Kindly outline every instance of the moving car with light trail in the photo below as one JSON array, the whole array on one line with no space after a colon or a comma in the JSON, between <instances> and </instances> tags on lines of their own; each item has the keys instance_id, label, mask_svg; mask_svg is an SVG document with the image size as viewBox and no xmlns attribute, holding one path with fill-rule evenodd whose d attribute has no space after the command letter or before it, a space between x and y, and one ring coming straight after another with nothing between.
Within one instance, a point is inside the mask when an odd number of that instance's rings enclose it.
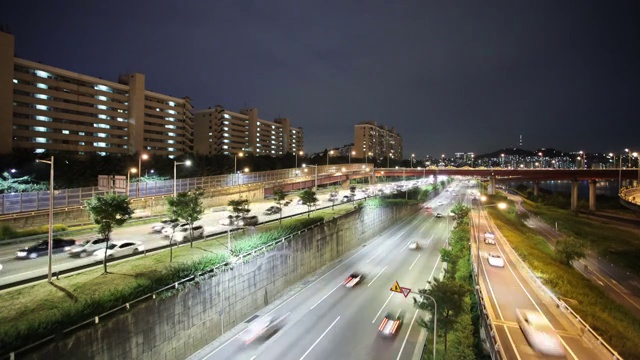
<instances>
[{"instance_id":1,"label":"moving car with light trail","mask_svg":"<svg viewBox=\"0 0 640 360\"><path fill-rule=\"evenodd\" d=\"M82 257L92 255L95 251L106 248L106 239L102 238L96 238L94 239L90 239L74 245L66 249L67 253L72 257Z\"/></svg>"},{"instance_id":2,"label":"moving car with light trail","mask_svg":"<svg viewBox=\"0 0 640 360\"><path fill-rule=\"evenodd\" d=\"M417 241L413 241L409 243L408 248L411 250L418 250L419 248L420 247L418 242Z\"/></svg>"},{"instance_id":3,"label":"moving car with light trail","mask_svg":"<svg viewBox=\"0 0 640 360\"><path fill-rule=\"evenodd\" d=\"M190 225L189 224L185 222L180 222L182 223L175 223L169 226L164 228L161 232L163 237L171 237L171 236L174 232L178 232L181 228L187 227Z\"/></svg>"},{"instance_id":4,"label":"moving car with light trail","mask_svg":"<svg viewBox=\"0 0 640 360\"><path fill-rule=\"evenodd\" d=\"M135 254L141 252L145 250L145 246L139 241L113 241L104 249L98 250L94 253L94 257L98 260L103 260L106 251L107 258L112 258L126 255Z\"/></svg>"},{"instance_id":5,"label":"moving car with light trail","mask_svg":"<svg viewBox=\"0 0 640 360\"><path fill-rule=\"evenodd\" d=\"M395 337L397 334L402 324L403 318L403 313L401 312L396 316L390 313L387 313L380 324L378 329L380 334L387 337Z\"/></svg>"},{"instance_id":6,"label":"moving car with light trail","mask_svg":"<svg viewBox=\"0 0 640 360\"><path fill-rule=\"evenodd\" d=\"M160 232L164 229L171 226L179 221L176 219L165 219L160 222L160 223L152 225L151 230L153 232Z\"/></svg>"},{"instance_id":7,"label":"moving car with light trail","mask_svg":"<svg viewBox=\"0 0 640 360\"><path fill-rule=\"evenodd\" d=\"M253 321L243 333L241 338L246 346L254 342L267 340L280 330L285 324L286 315L278 317L271 315L267 315Z\"/></svg>"},{"instance_id":8,"label":"moving car with light trail","mask_svg":"<svg viewBox=\"0 0 640 360\"><path fill-rule=\"evenodd\" d=\"M505 266L505 264L504 260L501 255L493 253L489 253L487 258L489 265L493 266L494 267L499 267L501 268Z\"/></svg>"},{"instance_id":9,"label":"moving car with light trail","mask_svg":"<svg viewBox=\"0 0 640 360\"><path fill-rule=\"evenodd\" d=\"M191 240L192 233L189 227L188 226L182 227L176 230L176 231L172 236L171 241L177 243ZM199 225L193 225L193 239L198 239L204 237L204 230L203 226Z\"/></svg>"},{"instance_id":10,"label":"moving car with light trail","mask_svg":"<svg viewBox=\"0 0 640 360\"><path fill-rule=\"evenodd\" d=\"M49 244L48 240L43 240L33 245L28 247L27 247L16 252L16 259L34 259L40 256L44 256L48 255ZM68 249L76 244L75 240L71 239L54 238L52 241L52 253L59 253L64 251Z\"/></svg>"},{"instance_id":11,"label":"moving car with light trail","mask_svg":"<svg viewBox=\"0 0 640 360\"><path fill-rule=\"evenodd\" d=\"M517 321L520 328L531 347L537 352L548 356L565 357L565 350L559 337L549 321L541 312L529 310L516 309Z\"/></svg>"},{"instance_id":12,"label":"moving car with light trail","mask_svg":"<svg viewBox=\"0 0 640 360\"><path fill-rule=\"evenodd\" d=\"M343 283L344 287L350 288L356 285L362 280L364 279L364 275L360 273L356 272L352 272Z\"/></svg>"}]
</instances>

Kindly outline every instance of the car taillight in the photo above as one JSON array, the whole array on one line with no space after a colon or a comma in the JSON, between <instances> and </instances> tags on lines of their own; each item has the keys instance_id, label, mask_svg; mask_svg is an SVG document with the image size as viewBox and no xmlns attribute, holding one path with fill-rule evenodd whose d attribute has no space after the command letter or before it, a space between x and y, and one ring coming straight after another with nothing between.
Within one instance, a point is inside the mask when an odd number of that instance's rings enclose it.
<instances>
[{"instance_id":1,"label":"car taillight","mask_svg":"<svg viewBox=\"0 0 640 360\"><path fill-rule=\"evenodd\" d=\"M343 284L345 285L352 280L352 277L348 277L344 282Z\"/></svg>"},{"instance_id":2,"label":"car taillight","mask_svg":"<svg viewBox=\"0 0 640 360\"><path fill-rule=\"evenodd\" d=\"M379 327L379 331L382 331L383 330L385 326L388 321L388 319L386 318L384 318Z\"/></svg>"},{"instance_id":3,"label":"car taillight","mask_svg":"<svg viewBox=\"0 0 640 360\"><path fill-rule=\"evenodd\" d=\"M393 334L395 333L400 323L400 321L395 321L391 331L392 335Z\"/></svg>"}]
</instances>

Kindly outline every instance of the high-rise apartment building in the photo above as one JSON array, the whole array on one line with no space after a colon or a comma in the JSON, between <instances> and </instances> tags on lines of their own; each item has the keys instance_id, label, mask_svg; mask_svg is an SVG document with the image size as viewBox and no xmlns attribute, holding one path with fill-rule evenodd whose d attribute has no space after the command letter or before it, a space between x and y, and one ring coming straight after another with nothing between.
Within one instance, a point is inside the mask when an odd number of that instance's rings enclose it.
<instances>
[{"instance_id":1,"label":"high-rise apartment building","mask_svg":"<svg viewBox=\"0 0 640 360\"><path fill-rule=\"evenodd\" d=\"M375 158L385 158L389 156L396 159L402 159L402 139L400 135L395 132L394 128L388 128L385 126L378 126L376 122L363 122L355 125L354 136L354 144L353 151L355 151L354 157L359 158L363 158L368 155Z\"/></svg>"},{"instance_id":2,"label":"high-rise apartment building","mask_svg":"<svg viewBox=\"0 0 640 360\"><path fill-rule=\"evenodd\" d=\"M110 154L121 154L144 153L174 156L193 152L192 106L189 98L177 98L145 90L145 75L137 73L122 75L117 83L14 57L14 36L0 31L0 154L11 152L13 148L31 149L37 153L47 151L65 151L81 155L89 153Z\"/></svg>"},{"instance_id":3,"label":"high-rise apartment building","mask_svg":"<svg viewBox=\"0 0 640 360\"><path fill-rule=\"evenodd\" d=\"M277 118L273 121L269 121L258 118L258 108L243 109L238 112L229 111L219 105L211 108L194 112L195 152L202 155L252 153L256 155L265 155L278 156L288 153L295 153L304 150L304 136L302 128L292 127L288 118Z\"/></svg>"}]
</instances>

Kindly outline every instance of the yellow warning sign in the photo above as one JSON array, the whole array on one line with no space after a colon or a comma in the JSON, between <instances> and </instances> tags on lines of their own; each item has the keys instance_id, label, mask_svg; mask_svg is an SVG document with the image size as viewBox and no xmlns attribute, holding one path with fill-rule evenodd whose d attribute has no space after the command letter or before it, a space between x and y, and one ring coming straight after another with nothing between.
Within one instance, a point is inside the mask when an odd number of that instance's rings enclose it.
<instances>
[{"instance_id":1,"label":"yellow warning sign","mask_svg":"<svg viewBox=\"0 0 640 360\"><path fill-rule=\"evenodd\" d=\"M403 293L402 289L399 284L397 280L396 280L390 290L390 291L399 293Z\"/></svg>"}]
</instances>

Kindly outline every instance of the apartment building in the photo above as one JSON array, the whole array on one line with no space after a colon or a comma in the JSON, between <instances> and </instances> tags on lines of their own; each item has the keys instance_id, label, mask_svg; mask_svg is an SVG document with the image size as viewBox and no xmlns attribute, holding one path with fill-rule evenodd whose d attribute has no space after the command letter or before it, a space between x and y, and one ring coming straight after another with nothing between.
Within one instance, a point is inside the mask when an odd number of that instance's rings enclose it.
<instances>
[{"instance_id":1,"label":"apartment building","mask_svg":"<svg viewBox=\"0 0 640 360\"><path fill-rule=\"evenodd\" d=\"M193 152L193 140L192 107L189 97L178 98L149 91L145 87L145 75L137 73L123 75L115 82L105 80L14 57L14 36L0 31L0 154L10 153L14 148L32 149L35 153L63 151L81 155L89 153L108 154L123 154L142 153L172 156Z\"/></svg>"},{"instance_id":2,"label":"apartment building","mask_svg":"<svg viewBox=\"0 0 640 360\"><path fill-rule=\"evenodd\" d=\"M389 156L396 159L402 159L402 137L392 128L388 128L385 126L380 126L375 122L363 122L355 125L354 134L354 144L353 151L355 151L354 157L359 158L363 158L367 155L373 158L377 158L381 159Z\"/></svg>"},{"instance_id":3,"label":"apartment building","mask_svg":"<svg viewBox=\"0 0 640 360\"><path fill-rule=\"evenodd\" d=\"M243 109L238 112L233 112L218 105L212 108L194 112L194 130L195 136L194 140L195 152L202 155L252 153L256 155L263 155L278 156L288 153L295 153L304 150L304 136L302 128L292 127L289 118L277 118L272 121L263 120L258 117L258 108Z\"/></svg>"}]
</instances>

